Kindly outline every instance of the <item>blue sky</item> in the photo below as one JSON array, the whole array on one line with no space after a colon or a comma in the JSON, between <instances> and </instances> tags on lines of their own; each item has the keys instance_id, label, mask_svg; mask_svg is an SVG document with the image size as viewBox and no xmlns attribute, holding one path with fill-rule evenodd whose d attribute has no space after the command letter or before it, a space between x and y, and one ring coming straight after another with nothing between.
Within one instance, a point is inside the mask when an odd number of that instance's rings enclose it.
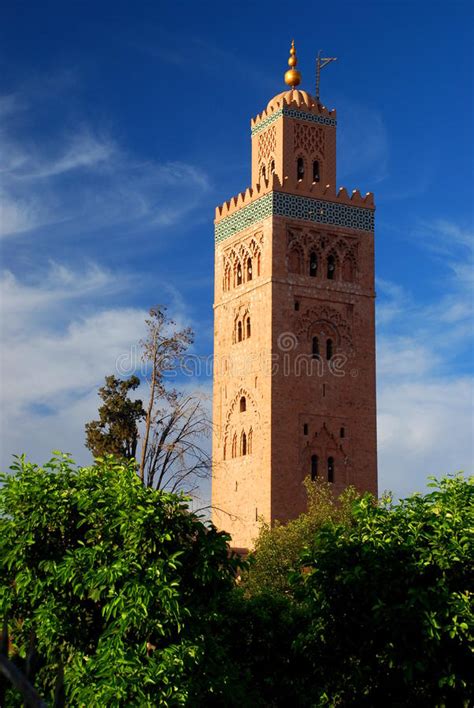
<instances>
[{"instance_id":1,"label":"blue sky","mask_svg":"<svg viewBox=\"0 0 474 708\"><path fill-rule=\"evenodd\" d=\"M83 425L97 412L97 386L141 335L145 310L155 303L166 303L177 319L197 330L196 353L212 352L213 224L215 206L248 186L250 177L250 120L282 89L290 39L295 38L304 88L314 92L314 58L319 48L339 59L322 73L322 102L338 109L338 185L375 192L378 337L379 485L403 494L422 488L427 475L472 468L473 260L473 2L466 2L217 3L95 2L3 2L1 35L0 146L2 345L2 468L7 467L12 453L22 451L41 462L53 447L71 451L81 464L90 459L83 445ZM209 381L186 381L186 387L210 391Z\"/></svg>"}]
</instances>

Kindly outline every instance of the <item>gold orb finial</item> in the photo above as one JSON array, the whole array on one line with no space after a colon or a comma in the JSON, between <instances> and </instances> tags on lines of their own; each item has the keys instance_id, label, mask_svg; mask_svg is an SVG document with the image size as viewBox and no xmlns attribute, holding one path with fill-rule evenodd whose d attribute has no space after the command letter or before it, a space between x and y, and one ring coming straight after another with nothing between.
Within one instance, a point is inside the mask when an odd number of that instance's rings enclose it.
<instances>
[{"instance_id":1,"label":"gold orb finial","mask_svg":"<svg viewBox=\"0 0 474 708\"><path fill-rule=\"evenodd\" d=\"M290 51L290 56L288 60L288 64L290 67L290 69L286 71L284 78L286 84L294 88L301 83L301 75L299 71L295 68L297 64L296 49L295 50L294 40L292 40Z\"/></svg>"}]
</instances>

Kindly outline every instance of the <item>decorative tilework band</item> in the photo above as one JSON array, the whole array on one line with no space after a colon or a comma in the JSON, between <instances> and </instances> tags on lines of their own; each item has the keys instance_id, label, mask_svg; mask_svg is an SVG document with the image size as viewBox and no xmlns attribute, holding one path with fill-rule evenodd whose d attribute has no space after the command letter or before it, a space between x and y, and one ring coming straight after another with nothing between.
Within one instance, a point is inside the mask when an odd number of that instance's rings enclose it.
<instances>
[{"instance_id":1,"label":"decorative tilework band","mask_svg":"<svg viewBox=\"0 0 474 708\"><path fill-rule=\"evenodd\" d=\"M366 231L374 231L374 211L369 209L279 192L270 192L218 222L215 226L215 241L219 242L269 216L282 216L322 224L341 226L348 228Z\"/></svg>"},{"instance_id":2,"label":"decorative tilework band","mask_svg":"<svg viewBox=\"0 0 474 708\"><path fill-rule=\"evenodd\" d=\"M294 109L288 107L284 107L276 111L261 122L252 128L251 132L252 136L257 134L266 129L270 125L283 115L291 118L295 118L324 125L335 126L338 122L334 119Z\"/></svg>"}]
</instances>

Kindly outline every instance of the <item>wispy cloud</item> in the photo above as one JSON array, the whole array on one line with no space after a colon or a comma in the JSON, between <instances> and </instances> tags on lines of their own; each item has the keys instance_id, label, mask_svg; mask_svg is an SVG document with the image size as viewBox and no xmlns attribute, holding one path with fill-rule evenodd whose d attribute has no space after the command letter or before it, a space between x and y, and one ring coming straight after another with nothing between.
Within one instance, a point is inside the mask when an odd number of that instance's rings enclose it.
<instances>
[{"instance_id":1,"label":"wispy cloud","mask_svg":"<svg viewBox=\"0 0 474 708\"><path fill-rule=\"evenodd\" d=\"M6 464L12 453L24 451L33 455L46 448L46 455L52 447L65 447L64 439L71 441L75 432L74 446L70 449L83 457L83 426L87 419L79 417L87 413L92 418L97 408L97 387L105 375L114 371L115 360L130 348L143 334L145 312L138 308L99 306L104 298L120 286L125 292L130 284L129 278L119 277L93 263L83 270L69 268L54 262L46 273L37 273L35 279L15 276L9 271L3 273L0 282L2 309L2 348L0 356L2 391L2 463ZM38 430L42 430L48 440L39 441Z\"/></svg>"},{"instance_id":2,"label":"wispy cloud","mask_svg":"<svg viewBox=\"0 0 474 708\"><path fill-rule=\"evenodd\" d=\"M11 236L62 223L64 236L70 233L83 233L120 224L134 224L136 228L169 226L176 223L200 205L203 197L211 189L208 175L196 166L177 160L165 163L141 160L119 145L110 135L79 122L55 135L53 140L39 142L26 132L25 136L17 129L15 121L7 120L0 135L0 146L4 159L1 175L1 189L0 236ZM13 95L3 98L3 109L9 116L19 110L34 111L34 105L27 106Z\"/></svg>"},{"instance_id":3,"label":"wispy cloud","mask_svg":"<svg viewBox=\"0 0 474 708\"><path fill-rule=\"evenodd\" d=\"M412 236L421 241L425 247L441 259L444 264L448 265L456 276L455 282L462 288L466 286L473 288L474 284L474 227L465 227L445 219L438 219L428 222L420 222L413 230Z\"/></svg>"},{"instance_id":4,"label":"wispy cloud","mask_svg":"<svg viewBox=\"0 0 474 708\"><path fill-rule=\"evenodd\" d=\"M146 310L139 307L108 304L111 294L127 303L136 284L126 273L103 269L95 262L82 269L68 267L60 263L51 263L47 271L21 277L5 270L0 279L2 348L0 352L1 416L1 464L6 468L13 453L24 452L34 459L41 459L57 448L72 452L80 463L88 462L89 454L84 447L84 424L96 416L99 403L97 392L106 374L120 374L116 366L125 360L130 363L130 374L140 364L137 345L145 333ZM174 292L168 312L180 328L192 324L185 303L179 293L165 288L165 293ZM207 381L199 382L198 388L208 390ZM197 389L188 379L185 383L188 390ZM136 393L145 397L143 388Z\"/></svg>"},{"instance_id":5,"label":"wispy cloud","mask_svg":"<svg viewBox=\"0 0 474 708\"><path fill-rule=\"evenodd\" d=\"M11 181L44 179L54 177L78 170L85 169L91 170L110 162L118 156L118 149L109 138L96 136L88 129L83 127L72 136L64 138L58 149L55 142L55 151L51 154L42 154L37 151L29 151L20 158L17 154L16 163L11 165L8 176Z\"/></svg>"},{"instance_id":6,"label":"wispy cloud","mask_svg":"<svg viewBox=\"0 0 474 708\"><path fill-rule=\"evenodd\" d=\"M464 368L458 366L459 357L464 355L472 360L473 347L472 304L472 288L468 279L453 277L471 247L470 234L456 225L439 221L425 228L424 233L430 235L427 254L442 255L445 274L439 285L438 296L428 302L418 302L409 291L387 281L378 281L379 302L378 309L378 417L380 482L382 489L393 489L399 494L406 494L422 488L428 474L440 475L460 469L472 472L474 461L474 443L472 434L474 381L471 373L463 373Z\"/></svg>"},{"instance_id":7,"label":"wispy cloud","mask_svg":"<svg viewBox=\"0 0 474 708\"><path fill-rule=\"evenodd\" d=\"M62 308L73 300L78 300L97 295L102 295L124 288L130 281L129 277L122 273L119 279L109 271L92 262L82 270L74 270L51 260L48 269L36 271L33 277L21 280L9 270L4 270L0 276L0 285L2 324L2 333L16 331L20 328L25 328L26 323L25 318L37 318L46 314L51 320L55 309Z\"/></svg>"}]
</instances>

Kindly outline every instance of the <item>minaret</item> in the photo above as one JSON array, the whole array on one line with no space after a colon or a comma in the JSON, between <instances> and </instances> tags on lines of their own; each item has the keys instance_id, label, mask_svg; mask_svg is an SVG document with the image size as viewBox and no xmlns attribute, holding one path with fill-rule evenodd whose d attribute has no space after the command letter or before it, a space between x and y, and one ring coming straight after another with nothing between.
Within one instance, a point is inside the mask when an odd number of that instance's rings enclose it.
<instances>
[{"instance_id":1,"label":"minaret","mask_svg":"<svg viewBox=\"0 0 474 708\"><path fill-rule=\"evenodd\" d=\"M252 149L252 186L215 210L215 303L213 416L214 420L212 498L214 524L231 533L234 548L251 548L262 518L270 523L292 519L305 509L304 477L321 477L332 483L337 494L350 484L363 491L377 492L375 371L374 252L374 196L336 187L336 111L328 109L306 92L295 88L301 83L295 48L292 42L285 81L290 88L274 97L263 112L251 121Z\"/></svg>"}]
</instances>

